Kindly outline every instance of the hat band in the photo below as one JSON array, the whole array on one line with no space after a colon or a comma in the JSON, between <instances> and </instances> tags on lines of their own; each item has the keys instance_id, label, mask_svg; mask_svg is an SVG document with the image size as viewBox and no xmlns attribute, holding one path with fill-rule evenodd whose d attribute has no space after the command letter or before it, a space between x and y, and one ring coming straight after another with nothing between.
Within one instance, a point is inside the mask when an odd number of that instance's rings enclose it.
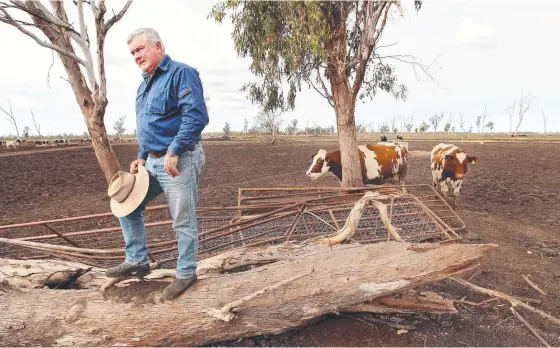
<instances>
[{"instance_id":1,"label":"hat band","mask_svg":"<svg viewBox=\"0 0 560 348\"><path fill-rule=\"evenodd\" d=\"M122 203L122 202L126 201L126 200L130 195L133 192L136 179L136 175L132 175L133 179L132 183L132 187L131 188L126 195L122 200L118 201L118 203Z\"/></svg>"}]
</instances>

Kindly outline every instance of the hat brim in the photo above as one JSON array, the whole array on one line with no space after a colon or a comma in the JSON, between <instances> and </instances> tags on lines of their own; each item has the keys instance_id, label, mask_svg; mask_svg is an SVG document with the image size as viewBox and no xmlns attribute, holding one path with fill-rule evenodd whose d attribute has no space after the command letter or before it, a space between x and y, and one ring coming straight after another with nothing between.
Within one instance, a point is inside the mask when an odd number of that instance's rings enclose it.
<instances>
[{"instance_id":1,"label":"hat brim","mask_svg":"<svg viewBox=\"0 0 560 348\"><path fill-rule=\"evenodd\" d=\"M133 189L127 198L127 199L120 203L113 199L110 200L110 207L113 214L117 217L123 217L128 215L134 211L143 201L148 191L149 185L149 175L144 165L138 165L138 173L134 174L136 177Z\"/></svg>"}]
</instances>

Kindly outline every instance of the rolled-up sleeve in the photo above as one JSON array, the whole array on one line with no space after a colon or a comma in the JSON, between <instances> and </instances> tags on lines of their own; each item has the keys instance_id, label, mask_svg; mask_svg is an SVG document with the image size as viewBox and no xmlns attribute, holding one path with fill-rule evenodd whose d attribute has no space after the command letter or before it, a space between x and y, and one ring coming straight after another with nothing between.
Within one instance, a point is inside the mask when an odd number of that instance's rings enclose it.
<instances>
[{"instance_id":1,"label":"rolled-up sleeve","mask_svg":"<svg viewBox=\"0 0 560 348\"><path fill-rule=\"evenodd\" d=\"M179 156L188 148L195 145L202 131L209 122L207 110L204 98L203 90L201 81L197 71L189 67L181 67L175 77L174 82L178 100L177 104L182 118L179 130L168 149Z\"/></svg>"}]
</instances>

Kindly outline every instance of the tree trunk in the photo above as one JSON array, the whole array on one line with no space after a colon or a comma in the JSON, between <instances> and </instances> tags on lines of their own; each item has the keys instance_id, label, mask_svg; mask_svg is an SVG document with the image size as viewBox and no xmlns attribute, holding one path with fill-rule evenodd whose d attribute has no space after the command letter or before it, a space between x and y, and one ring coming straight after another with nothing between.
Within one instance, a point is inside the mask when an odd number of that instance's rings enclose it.
<instances>
[{"instance_id":1,"label":"tree trunk","mask_svg":"<svg viewBox=\"0 0 560 348\"><path fill-rule=\"evenodd\" d=\"M391 306L390 301L369 302L422 284L439 280L476 267L478 260L497 246L489 244L435 244L417 245L392 241L375 244L369 244L277 246L266 248L249 248L201 261L199 271L205 269L197 283L178 299L171 301L162 301L159 295L164 284L152 281L133 282L127 287L112 287L103 292L96 290L71 290L21 289L24 283L35 279L35 286L52 283L57 279L68 279L68 271L76 273L76 264L57 262L50 274L38 266L38 261L31 260L19 261L0 259L0 335L5 345L139 345L144 346L167 345L197 345L255 335L277 333L305 324L322 315L348 310L363 311L370 307L351 307L366 302L373 306ZM264 266L241 272L221 273L229 266L260 260L265 260ZM97 268L79 278L89 278L81 284L98 284L102 274ZM276 258L281 261L267 263ZM90 268L82 264L81 269Z\"/></svg>"},{"instance_id":2,"label":"tree trunk","mask_svg":"<svg viewBox=\"0 0 560 348\"><path fill-rule=\"evenodd\" d=\"M520 115L518 121L518 123L515 130L515 136L519 135L518 134L518 131L521 124L523 120L523 115Z\"/></svg>"},{"instance_id":3,"label":"tree trunk","mask_svg":"<svg viewBox=\"0 0 560 348\"><path fill-rule=\"evenodd\" d=\"M105 125L103 120L105 111L105 106L101 108L97 104L86 117L85 115L88 131L92 140L92 145L97 159L103 174L108 184L112 176L120 170L120 165L116 156L108 140Z\"/></svg>"},{"instance_id":4,"label":"tree trunk","mask_svg":"<svg viewBox=\"0 0 560 348\"><path fill-rule=\"evenodd\" d=\"M339 6L340 13L335 14L330 18L330 22L334 24L331 29L332 33L332 38L328 44L329 48L328 69L331 86L331 93L334 100L334 106L336 114L339 144L341 153L342 177L342 186L347 187L364 187L363 181L356 135L355 116L355 99L353 95L346 71L346 21L347 15L344 10L344 6Z\"/></svg>"},{"instance_id":5,"label":"tree trunk","mask_svg":"<svg viewBox=\"0 0 560 348\"><path fill-rule=\"evenodd\" d=\"M100 96L99 85L88 86L80 68L80 64L74 59L64 55L58 54L68 76L68 81L70 84L87 126L88 131L91 137L95 154L107 183L109 182L111 177L120 169L119 163L109 143L104 123L104 118L107 102L106 96ZM57 30L57 27L35 16L32 16L33 20L36 25L49 39L54 44L58 45L67 52L74 54L75 52L68 32ZM101 76L102 80L106 77ZM93 96L95 93L95 100Z\"/></svg>"}]
</instances>

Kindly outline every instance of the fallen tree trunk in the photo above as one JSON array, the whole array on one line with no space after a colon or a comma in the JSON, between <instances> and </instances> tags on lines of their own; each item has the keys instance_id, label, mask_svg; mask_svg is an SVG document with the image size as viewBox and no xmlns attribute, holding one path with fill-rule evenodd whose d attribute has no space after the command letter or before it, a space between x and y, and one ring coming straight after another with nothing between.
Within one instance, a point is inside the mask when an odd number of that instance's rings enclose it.
<instances>
[{"instance_id":1,"label":"fallen tree trunk","mask_svg":"<svg viewBox=\"0 0 560 348\"><path fill-rule=\"evenodd\" d=\"M434 245L430 248L413 248L409 243L385 242L367 245L351 244L330 246L312 245L298 248L291 246L298 253L289 252L279 261L243 272L224 274L210 272L177 300L163 302L159 296L164 283L149 281L137 282L125 288L112 287L105 292L97 290L52 290L17 287L16 280L22 281L22 277L10 271L14 269L12 261L3 260L0 266L0 312L0 336L5 345L123 345L195 345L262 334L278 333L307 323L313 319L326 314L339 312L346 308L405 290L421 284L452 276L476 266L479 259L497 246L490 244L464 244ZM29 271L37 261L26 261L20 268ZM91 269L86 275L95 275L95 270ZM98 285L95 281L95 276L89 281Z\"/></svg>"}]
</instances>

